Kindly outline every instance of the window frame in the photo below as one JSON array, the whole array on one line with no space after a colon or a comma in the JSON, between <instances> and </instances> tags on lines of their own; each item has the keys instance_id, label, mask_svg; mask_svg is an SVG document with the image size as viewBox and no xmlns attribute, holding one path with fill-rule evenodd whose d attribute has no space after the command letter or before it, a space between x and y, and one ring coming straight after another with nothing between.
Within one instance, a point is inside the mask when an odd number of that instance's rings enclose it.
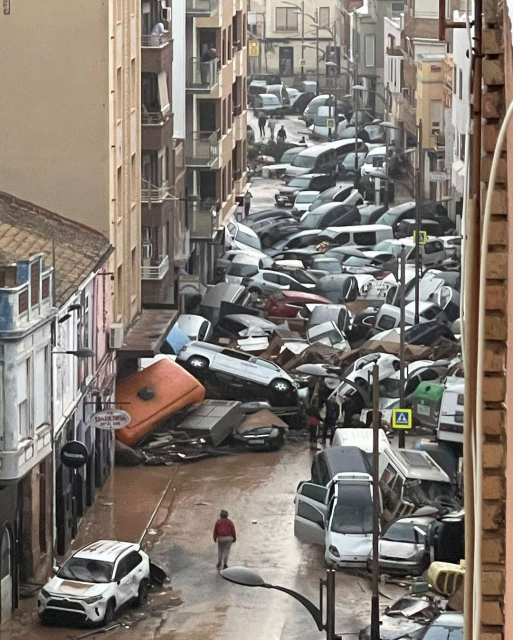
<instances>
[{"instance_id":1,"label":"window frame","mask_svg":"<svg viewBox=\"0 0 513 640\"><path fill-rule=\"evenodd\" d=\"M299 32L299 15L297 12L297 10L292 7L275 7L275 32ZM285 19L280 22L278 18L279 12L285 12ZM295 16L295 25L289 26L290 19L290 15ZM286 26L280 26L284 24Z\"/></svg>"}]
</instances>

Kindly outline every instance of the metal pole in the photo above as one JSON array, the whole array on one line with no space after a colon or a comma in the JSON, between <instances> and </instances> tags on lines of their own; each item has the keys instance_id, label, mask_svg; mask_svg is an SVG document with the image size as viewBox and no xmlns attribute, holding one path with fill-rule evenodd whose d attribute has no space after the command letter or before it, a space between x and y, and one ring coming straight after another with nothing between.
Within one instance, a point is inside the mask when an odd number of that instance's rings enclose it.
<instances>
[{"instance_id":1,"label":"metal pole","mask_svg":"<svg viewBox=\"0 0 513 640\"><path fill-rule=\"evenodd\" d=\"M420 289L421 267L422 265L420 251L420 238L422 211L423 182L423 171L424 173L423 160L422 129L422 120L420 120L418 127L418 148L419 156L416 185L417 196L416 201L416 222L415 227L416 231L415 250L416 248L415 259L415 324L419 324Z\"/></svg>"},{"instance_id":2,"label":"metal pole","mask_svg":"<svg viewBox=\"0 0 513 640\"><path fill-rule=\"evenodd\" d=\"M303 82L305 79L305 70L304 66L305 58L305 47L304 43L305 31L305 5L304 0L302 0L301 6L302 16L302 22L301 45L301 78Z\"/></svg>"},{"instance_id":3,"label":"metal pole","mask_svg":"<svg viewBox=\"0 0 513 640\"><path fill-rule=\"evenodd\" d=\"M372 588L371 611L371 640L380 640L379 605L379 544L380 522L380 502L379 497L380 493L379 482L379 431L380 427L379 412L379 368L376 363L373 368L373 481L373 531L372 554Z\"/></svg>"},{"instance_id":4,"label":"metal pole","mask_svg":"<svg viewBox=\"0 0 513 640\"><path fill-rule=\"evenodd\" d=\"M358 175L358 91L354 91L355 99L355 164L354 168L355 170L354 183L354 187L358 188L359 184Z\"/></svg>"},{"instance_id":5,"label":"metal pole","mask_svg":"<svg viewBox=\"0 0 513 640\"><path fill-rule=\"evenodd\" d=\"M330 93L329 106L329 114L328 119L331 120L332 118L332 98L334 98L335 97L331 94ZM328 129L328 139L331 143L332 137L332 132L331 125Z\"/></svg>"},{"instance_id":6,"label":"metal pole","mask_svg":"<svg viewBox=\"0 0 513 640\"><path fill-rule=\"evenodd\" d=\"M388 154L389 150L388 137L388 131L385 127L385 146L386 150L385 155L385 174L386 178L385 180L384 195L384 199L383 204L384 202L385 211L387 211L389 207L389 158Z\"/></svg>"},{"instance_id":7,"label":"metal pole","mask_svg":"<svg viewBox=\"0 0 513 640\"><path fill-rule=\"evenodd\" d=\"M405 248L402 244L400 258L400 274L401 272L400 281L400 352L399 356L400 360L400 408L404 408L405 392L405 334L405 277ZM405 435L404 430L400 429L399 432L399 448L405 448Z\"/></svg>"},{"instance_id":8,"label":"metal pole","mask_svg":"<svg viewBox=\"0 0 513 640\"><path fill-rule=\"evenodd\" d=\"M335 640L335 570L331 569L327 571L326 588L327 592L326 601L326 640Z\"/></svg>"},{"instance_id":9,"label":"metal pole","mask_svg":"<svg viewBox=\"0 0 513 640\"><path fill-rule=\"evenodd\" d=\"M319 48L319 33L318 16L316 12L316 25L317 23L316 32L316 63L317 85L317 95L321 94L320 93L320 81Z\"/></svg>"}]
</instances>

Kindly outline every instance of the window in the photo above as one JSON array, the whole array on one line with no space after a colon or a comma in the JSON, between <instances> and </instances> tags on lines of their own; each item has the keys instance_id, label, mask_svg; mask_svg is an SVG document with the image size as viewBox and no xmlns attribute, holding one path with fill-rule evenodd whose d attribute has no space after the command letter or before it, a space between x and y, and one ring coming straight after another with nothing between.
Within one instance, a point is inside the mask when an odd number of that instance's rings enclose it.
<instances>
[{"instance_id":1,"label":"window","mask_svg":"<svg viewBox=\"0 0 513 640\"><path fill-rule=\"evenodd\" d=\"M142 561L142 557L139 553L134 551L128 554L124 559L125 564L127 573L129 573L135 569Z\"/></svg>"},{"instance_id":2,"label":"window","mask_svg":"<svg viewBox=\"0 0 513 640\"><path fill-rule=\"evenodd\" d=\"M334 240L335 244L344 245L348 243L350 239L350 237L349 233L340 233Z\"/></svg>"},{"instance_id":3,"label":"window","mask_svg":"<svg viewBox=\"0 0 513 640\"><path fill-rule=\"evenodd\" d=\"M375 67L375 35L373 34L366 35L364 40L365 44L365 67Z\"/></svg>"},{"instance_id":4,"label":"window","mask_svg":"<svg viewBox=\"0 0 513 640\"><path fill-rule=\"evenodd\" d=\"M391 316L387 315L383 315L379 320L379 321L378 325L380 329L386 330L394 328L396 325L396 319Z\"/></svg>"},{"instance_id":5,"label":"window","mask_svg":"<svg viewBox=\"0 0 513 640\"><path fill-rule=\"evenodd\" d=\"M276 7L275 31L298 31L298 9L291 7Z\"/></svg>"},{"instance_id":6,"label":"window","mask_svg":"<svg viewBox=\"0 0 513 640\"><path fill-rule=\"evenodd\" d=\"M280 283L280 279L278 274L270 273L265 273L263 276L264 281L273 283L278 284Z\"/></svg>"},{"instance_id":7,"label":"window","mask_svg":"<svg viewBox=\"0 0 513 640\"><path fill-rule=\"evenodd\" d=\"M50 386L49 381L49 366L48 347L36 351L34 362L34 378L41 392L35 394L34 401L34 424L36 429L41 426L49 422L49 408L48 391Z\"/></svg>"},{"instance_id":8,"label":"window","mask_svg":"<svg viewBox=\"0 0 513 640\"><path fill-rule=\"evenodd\" d=\"M50 277L47 277L43 279L42 284L42 299L45 300L50 297Z\"/></svg>"},{"instance_id":9,"label":"window","mask_svg":"<svg viewBox=\"0 0 513 640\"><path fill-rule=\"evenodd\" d=\"M298 507L298 516L315 523L324 528L324 517L322 513L317 509L311 505L300 500Z\"/></svg>"},{"instance_id":10,"label":"window","mask_svg":"<svg viewBox=\"0 0 513 640\"><path fill-rule=\"evenodd\" d=\"M375 232L360 232L354 234L354 243L357 245L366 245L368 246L376 244L376 236Z\"/></svg>"},{"instance_id":11,"label":"window","mask_svg":"<svg viewBox=\"0 0 513 640\"><path fill-rule=\"evenodd\" d=\"M222 350L221 354L227 356L237 359L245 361L249 361L250 360L250 356L246 354L233 350L229 349L226 349Z\"/></svg>"},{"instance_id":12,"label":"window","mask_svg":"<svg viewBox=\"0 0 513 640\"><path fill-rule=\"evenodd\" d=\"M30 426L29 401L30 375L31 363L30 358L28 358L17 365L16 370L17 399L18 405L18 432L21 439L29 436Z\"/></svg>"},{"instance_id":13,"label":"window","mask_svg":"<svg viewBox=\"0 0 513 640\"><path fill-rule=\"evenodd\" d=\"M325 27L329 28L330 24L330 8L328 7L320 7L319 10L318 19L318 23L320 27L325 28Z\"/></svg>"},{"instance_id":14,"label":"window","mask_svg":"<svg viewBox=\"0 0 513 640\"><path fill-rule=\"evenodd\" d=\"M22 314L27 312L28 310L28 291L26 290L19 294L18 301L18 311L19 315L23 315Z\"/></svg>"},{"instance_id":15,"label":"window","mask_svg":"<svg viewBox=\"0 0 513 640\"><path fill-rule=\"evenodd\" d=\"M465 159L465 136L464 134L460 134L459 139L459 156L462 161Z\"/></svg>"},{"instance_id":16,"label":"window","mask_svg":"<svg viewBox=\"0 0 513 640\"><path fill-rule=\"evenodd\" d=\"M426 254L430 254L442 251L443 247L442 243L438 242L430 242L426 244L424 249Z\"/></svg>"},{"instance_id":17,"label":"window","mask_svg":"<svg viewBox=\"0 0 513 640\"><path fill-rule=\"evenodd\" d=\"M458 95L460 100L462 99L463 87L463 78L462 71L460 68L459 73L459 88Z\"/></svg>"},{"instance_id":18,"label":"window","mask_svg":"<svg viewBox=\"0 0 513 640\"><path fill-rule=\"evenodd\" d=\"M3 532L1 543L0 558L0 580L6 578L11 575L11 537L10 532L6 527Z\"/></svg>"},{"instance_id":19,"label":"window","mask_svg":"<svg viewBox=\"0 0 513 640\"><path fill-rule=\"evenodd\" d=\"M39 303L39 296L40 274L40 266L39 262L36 262L31 265L30 273L31 289L31 308Z\"/></svg>"},{"instance_id":20,"label":"window","mask_svg":"<svg viewBox=\"0 0 513 640\"><path fill-rule=\"evenodd\" d=\"M458 70L456 65L455 64L453 71L453 94L455 94L457 93L457 89L458 81L457 83L458 77Z\"/></svg>"},{"instance_id":21,"label":"window","mask_svg":"<svg viewBox=\"0 0 513 640\"><path fill-rule=\"evenodd\" d=\"M301 495L314 500L321 503L325 502L327 492L326 488L322 486L309 483L305 483L300 490Z\"/></svg>"}]
</instances>

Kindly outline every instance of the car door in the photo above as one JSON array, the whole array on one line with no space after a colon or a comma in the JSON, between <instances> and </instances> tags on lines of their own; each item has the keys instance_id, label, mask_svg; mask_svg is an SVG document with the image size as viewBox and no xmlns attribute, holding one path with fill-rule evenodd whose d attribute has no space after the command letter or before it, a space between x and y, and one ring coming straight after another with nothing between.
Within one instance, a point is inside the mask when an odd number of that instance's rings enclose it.
<instances>
[{"instance_id":1,"label":"car door","mask_svg":"<svg viewBox=\"0 0 513 640\"><path fill-rule=\"evenodd\" d=\"M422 261L424 267L428 267L433 266L443 261L446 257L446 253L442 242L437 240L433 240L427 242L422 248Z\"/></svg>"},{"instance_id":2,"label":"car door","mask_svg":"<svg viewBox=\"0 0 513 640\"><path fill-rule=\"evenodd\" d=\"M131 565L128 555L119 560L115 575L115 582L117 583L116 596L116 604L117 608L129 601L137 594L137 587L135 584L134 577L130 569Z\"/></svg>"},{"instance_id":3,"label":"car door","mask_svg":"<svg viewBox=\"0 0 513 640\"><path fill-rule=\"evenodd\" d=\"M215 354L211 361L211 366L210 368L220 372L238 377L247 378L247 362L251 357L241 352L228 349L224 349L220 352Z\"/></svg>"},{"instance_id":4,"label":"car door","mask_svg":"<svg viewBox=\"0 0 513 640\"><path fill-rule=\"evenodd\" d=\"M136 598L138 594L139 586L145 575L145 566L142 555L136 551L131 551L126 558L128 577L132 576L129 583L131 588L131 598Z\"/></svg>"},{"instance_id":5,"label":"car door","mask_svg":"<svg viewBox=\"0 0 513 640\"><path fill-rule=\"evenodd\" d=\"M269 361L259 358L254 357L247 363L248 377L251 376L251 379L264 385L268 385L273 380L279 376L279 368Z\"/></svg>"},{"instance_id":6,"label":"car door","mask_svg":"<svg viewBox=\"0 0 513 640\"><path fill-rule=\"evenodd\" d=\"M311 483L303 483L296 494L295 503L294 535L304 543L325 546L325 525L327 510L328 488Z\"/></svg>"},{"instance_id":7,"label":"car door","mask_svg":"<svg viewBox=\"0 0 513 640\"><path fill-rule=\"evenodd\" d=\"M262 274L262 292L268 295L281 290L290 288L287 285L282 283L280 278L280 274L276 273L266 272Z\"/></svg>"}]
</instances>

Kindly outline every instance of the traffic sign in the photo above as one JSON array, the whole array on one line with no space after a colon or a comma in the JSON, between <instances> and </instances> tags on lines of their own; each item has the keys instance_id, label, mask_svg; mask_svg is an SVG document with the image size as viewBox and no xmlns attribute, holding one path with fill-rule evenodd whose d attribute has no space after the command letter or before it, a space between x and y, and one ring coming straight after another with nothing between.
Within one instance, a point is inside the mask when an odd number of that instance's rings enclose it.
<instances>
[{"instance_id":1,"label":"traffic sign","mask_svg":"<svg viewBox=\"0 0 513 640\"><path fill-rule=\"evenodd\" d=\"M428 235L427 231L421 230L419 233L419 237L418 244L420 245L424 245L426 244L428 239ZM413 232L413 239L414 243L417 243L417 233L415 229Z\"/></svg>"},{"instance_id":2,"label":"traffic sign","mask_svg":"<svg viewBox=\"0 0 513 640\"><path fill-rule=\"evenodd\" d=\"M398 429L412 429L412 409L393 409L392 414L392 424L393 428Z\"/></svg>"},{"instance_id":3,"label":"traffic sign","mask_svg":"<svg viewBox=\"0 0 513 640\"><path fill-rule=\"evenodd\" d=\"M336 125L335 121L336 120L332 118L328 118L327 121L327 128L330 129L334 129Z\"/></svg>"},{"instance_id":4,"label":"traffic sign","mask_svg":"<svg viewBox=\"0 0 513 640\"><path fill-rule=\"evenodd\" d=\"M260 52L260 42L258 41L252 41L250 40L248 44L248 53L249 57L258 57Z\"/></svg>"}]
</instances>

